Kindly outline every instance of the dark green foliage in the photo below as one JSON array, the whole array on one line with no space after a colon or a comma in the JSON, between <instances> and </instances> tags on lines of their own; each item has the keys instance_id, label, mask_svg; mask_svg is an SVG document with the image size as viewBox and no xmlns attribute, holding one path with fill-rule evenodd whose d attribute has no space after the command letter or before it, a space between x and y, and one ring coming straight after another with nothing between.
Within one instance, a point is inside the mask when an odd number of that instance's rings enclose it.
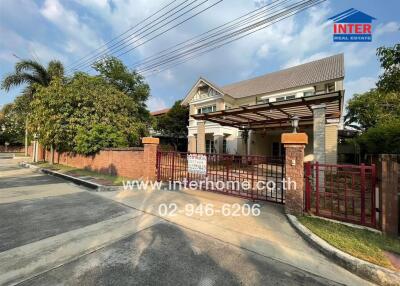
<instances>
[{"instance_id":1,"label":"dark green foliage","mask_svg":"<svg viewBox=\"0 0 400 286\"><path fill-rule=\"evenodd\" d=\"M124 65L122 61L115 57L109 57L95 63L93 67L107 83L109 83L128 96L137 104L137 108L132 115L137 118L137 120L145 122L149 120L149 113L146 106L146 102L149 96L150 88L148 84L144 82L144 78L134 70L130 70Z\"/></svg>"},{"instance_id":2,"label":"dark green foliage","mask_svg":"<svg viewBox=\"0 0 400 286\"><path fill-rule=\"evenodd\" d=\"M384 70L383 74L380 77L377 86L380 90L387 92L400 92L400 44L397 44L392 47L381 47L377 49L377 54L380 60L381 66Z\"/></svg>"},{"instance_id":3,"label":"dark green foliage","mask_svg":"<svg viewBox=\"0 0 400 286\"><path fill-rule=\"evenodd\" d=\"M62 63L58 61L50 61L48 65L47 69L42 65L38 62L33 60L22 60L16 64L14 73L8 74L2 81L1 88L7 91L12 87L18 86L24 84L28 84L28 86L32 86L33 84L37 84L43 86L48 86L50 83L53 77L62 77L64 74L64 69Z\"/></svg>"},{"instance_id":4,"label":"dark green foliage","mask_svg":"<svg viewBox=\"0 0 400 286\"><path fill-rule=\"evenodd\" d=\"M145 133L145 124L130 116L138 111L138 107L134 100L99 77L94 77L79 72L66 84L59 79L54 79L48 87L38 87L32 105L31 128L38 131L41 143L47 146L54 145L61 151L69 151L81 153L86 155L95 153L102 147L123 147L129 145L137 145L140 137ZM90 143L96 144L91 147ZM111 136L110 140L105 138ZM118 134L119 138L115 138Z\"/></svg>"},{"instance_id":5,"label":"dark green foliage","mask_svg":"<svg viewBox=\"0 0 400 286\"><path fill-rule=\"evenodd\" d=\"M188 107L181 105L181 100L175 102L172 108L165 114L156 119L155 129L164 135L171 137L179 138L187 136L187 129L189 117L189 112Z\"/></svg>"},{"instance_id":6,"label":"dark green foliage","mask_svg":"<svg viewBox=\"0 0 400 286\"><path fill-rule=\"evenodd\" d=\"M385 92L375 89L374 89L362 94L355 94L348 102L345 120L346 125L347 125L360 130L366 130L377 125L380 122L390 121L396 118L400 118L400 98L399 93L391 92Z\"/></svg>"},{"instance_id":7,"label":"dark green foliage","mask_svg":"<svg viewBox=\"0 0 400 286\"><path fill-rule=\"evenodd\" d=\"M105 124L95 124L89 129L80 127L75 138L76 144L74 150L78 153L86 155L95 154L103 148L116 147L124 147L128 146L128 141L124 133L113 126Z\"/></svg>"},{"instance_id":8,"label":"dark green foliage","mask_svg":"<svg viewBox=\"0 0 400 286\"><path fill-rule=\"evenodd\" d=\"M374 127L370 128L357 139L357 141L365 152L369 154L400 154L400 119L399 118L384 122L383 122Z\"/></svg>"}]
</instances>

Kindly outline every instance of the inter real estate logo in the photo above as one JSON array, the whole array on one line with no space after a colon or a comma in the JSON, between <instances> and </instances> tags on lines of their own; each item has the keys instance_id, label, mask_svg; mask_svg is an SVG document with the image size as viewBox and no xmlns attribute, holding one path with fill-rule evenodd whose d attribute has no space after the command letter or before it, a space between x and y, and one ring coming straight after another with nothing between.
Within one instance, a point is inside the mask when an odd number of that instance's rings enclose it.
<instances>
[{"instance_id":1,"label":"inter real estate logo","mask_svg":"<svg viewBox=\"0 0 400 286\"><path fill-rule=\"evenodd\" d=\"M334 21L333 32L333 42L372 42L372 21L377 19L373 17L355 9L351 8L328 19Z\"/></svg>"}]
</instances>

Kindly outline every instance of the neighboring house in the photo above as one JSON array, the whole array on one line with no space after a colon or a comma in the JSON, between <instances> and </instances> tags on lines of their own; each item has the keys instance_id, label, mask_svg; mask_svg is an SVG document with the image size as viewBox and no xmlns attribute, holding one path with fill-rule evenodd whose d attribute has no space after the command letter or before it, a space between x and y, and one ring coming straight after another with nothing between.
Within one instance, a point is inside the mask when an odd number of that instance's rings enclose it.
<instances>
[{"instance_id":1,"label":"neighboring house","mask_svg":"<svg viewBox=\"0 0 400 286\"><path fill-rule=\"evenodd\" d=\"M246 80L224 86L219 86L206 79L201 78L195 83L182 102L183 105L189 105L190 115L188 130L188 152L224 153L246 155L282 156L285 152L280 140L282 132L291 132L291 118L295 116L299 117L299 132L307 132L310 141L305 150L306 160L312 160L316 159L322 162L336 163L337 159L338 124L342 112L344 91L343 83L344 77L344 58L343 54L336 55ZM247 143L242 138L242 132L247 129L249 134Z\"/></svg>"},{"instance_id":2,"label":"neighboring house","mask_svg":"<svg viewBox=\"0 0 400 286\"><path fill-rule=\"evenodd\" d=\"M155 137L160 139L160 146L165 150L172 150L176 149L177 151L186 152L187 150L187 140L186 136L177 138L173 137L170 136L157 131L150 127L149 132L150 136ZM171 108L166 108L164 109L159 110L151 112L150 111L150 115L157 119L157 118L162 116L166 114L170 109Z\"/></svg>"}]
</instances>

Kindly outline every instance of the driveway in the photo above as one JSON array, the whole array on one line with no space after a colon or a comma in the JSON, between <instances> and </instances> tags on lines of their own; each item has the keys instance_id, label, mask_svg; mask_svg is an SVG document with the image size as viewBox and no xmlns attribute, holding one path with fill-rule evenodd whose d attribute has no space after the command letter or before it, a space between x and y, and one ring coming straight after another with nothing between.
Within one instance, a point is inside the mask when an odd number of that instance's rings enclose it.
<instances>
[{"instance_id":1,"label":"driveway","mask_svg":"<svg viewBox=\"0 0 400 286\"><path fill-rule=\"evenodd\" d=\"M244 200L205 192L141 191L92 192L56 178L18 167L16 160L0 159L0 259L0 285L9 285L207 285L335 285L339 283L350 285L367 285L365 281L332 263L323 256L309 247L292 229L284 217L281 205L262 204L260 216L235 217L218 214L211 216L179 214L175 216L160 216L158 209L160 203L176 203L181 210L188 204L196 205L212 203L216 210L226 203L251 203Z\"/></svg>"}]
</instances>

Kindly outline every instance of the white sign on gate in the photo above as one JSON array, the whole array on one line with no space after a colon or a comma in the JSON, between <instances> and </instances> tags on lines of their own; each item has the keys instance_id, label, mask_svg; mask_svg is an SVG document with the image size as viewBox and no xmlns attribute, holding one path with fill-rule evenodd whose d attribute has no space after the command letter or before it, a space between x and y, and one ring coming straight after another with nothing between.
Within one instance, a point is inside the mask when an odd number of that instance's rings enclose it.
<instances>
[{"instance_id":1,"label":"white sign on gate","mask_svg":"<svg viewBox=\"0 0 400 286\"><path fill-rule=\"evenodd\" d=\"M187 155L188 169L188 173L195 174L206 175L207 169L207 159L206 155L193 154L189 154Z\"/></svg>"}]
</instances>

